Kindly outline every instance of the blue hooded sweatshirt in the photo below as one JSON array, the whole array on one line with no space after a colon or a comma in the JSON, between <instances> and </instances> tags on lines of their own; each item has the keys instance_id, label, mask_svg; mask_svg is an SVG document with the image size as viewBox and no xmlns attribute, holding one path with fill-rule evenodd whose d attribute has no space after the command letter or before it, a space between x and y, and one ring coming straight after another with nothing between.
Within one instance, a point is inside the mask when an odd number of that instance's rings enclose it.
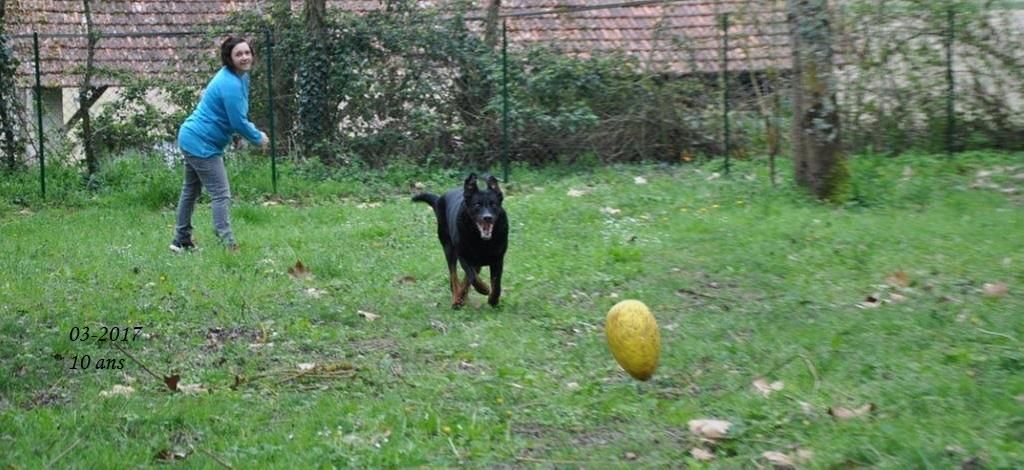
<instances>
[{"instance_id":1,"label":"blue hooded sweatshirt","mask_svg":"<svg viewBox=\"0 0 1024 470\"><path fill-rule=\"evenodd\" d=\"M261 133L247 117L249 106L248 96L249 90L249 74L236 75L226 65L215 75L206 88L196 109L184 122L179 130L178 141L180 149L192 156L202 158L210 158L222 155L233 133L238 133L254 144L259 144L262 137Z\"/></svg>"}]
</instances>

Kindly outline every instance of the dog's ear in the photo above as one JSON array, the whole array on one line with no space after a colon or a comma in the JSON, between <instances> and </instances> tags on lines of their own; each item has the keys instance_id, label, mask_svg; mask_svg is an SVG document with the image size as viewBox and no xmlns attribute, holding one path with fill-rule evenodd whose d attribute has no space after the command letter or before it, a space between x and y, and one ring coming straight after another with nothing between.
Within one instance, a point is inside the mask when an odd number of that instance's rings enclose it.
<instances>
[{"instance_id":1,"label":"dog's ear","mask_svg":"<svg viewBox=\"0 0 1024 470\"><path fill-rule=\"evenodd\" d=\"M486 179L487 188L491 191L496 193L500 196L502 196L502 192L499 186L499 182L497 178L492 175Z\"/></svg>"},{"instance_id":2,"label":"dog's ear","mask_svg":"<svg viewBox=\"0 0 1024 470\"><path fill-rule=\"evenodd\" d=\"M471 172L464 182L464 193L469 194L473 193L478 191L477 180L477 175Z\"/></svg>"}]
</instances>

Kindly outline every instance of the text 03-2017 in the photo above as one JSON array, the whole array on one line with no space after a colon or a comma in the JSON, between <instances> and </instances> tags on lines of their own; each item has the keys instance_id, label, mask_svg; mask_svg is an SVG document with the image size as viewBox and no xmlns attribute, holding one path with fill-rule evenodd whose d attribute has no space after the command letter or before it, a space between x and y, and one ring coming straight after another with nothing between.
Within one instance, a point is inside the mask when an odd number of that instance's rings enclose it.
<instances>
[{"instance_id":1,"label":"text 03-2017","mask_svg":"<svg viewBox=\"0 0 1024 470\"><path fill-rule=\"evenodd\" d=\"M69 334L69 339L74 342L79 341L83 342L92 341L101 342L112 341L130 342L139 339L143 329L143 326L135 326L113 327L101 326L91 330L89 326L77 327L71 327Z\"/></svg>"}]
</instances>

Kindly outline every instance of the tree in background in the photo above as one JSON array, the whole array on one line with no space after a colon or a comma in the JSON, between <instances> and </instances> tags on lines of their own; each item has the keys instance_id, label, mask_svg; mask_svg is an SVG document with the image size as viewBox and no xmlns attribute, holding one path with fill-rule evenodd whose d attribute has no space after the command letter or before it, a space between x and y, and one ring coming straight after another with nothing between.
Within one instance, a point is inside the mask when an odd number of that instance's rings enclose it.
<instances>
[{"instance_id":1,"label":"tree in background","mask_svg":"<svg viewBox=\"0 0 1024 470\"><path fill-rule=\"evenodd\" d=\"M13 171L18 167L21 150L16 134L17 124L16 120L21 103L17 95L15 83L15 75L17 64L7 40L5 28L6 22L6 0L0 0L0 133L2 133L3 165L6 170Z\"/></svg>"},{"instance_id":2,"label":"tree in background","mask_svg":"<svg viewBox=\"0 0 1024 470\"><path fill-rule=\"evenodd\" d=\"M89 0L83 0L84 11L87 31L87 58L82 81L79 91L79 104L81 112L82 126L82 142L84 150L87 173L90 177L99 171L99 163L93 147L91 121L89 109L93 101L92 96L96 91L92 85L92 77L94 70L95 47L98 40L98 33L94 28Z\"/></svg>"},{"instance_id":3,"label":"tree in background","mask_svg":"<svg viewBox=\"0 0 1024 470\"><path fill-rule=\"evenodd\" d=\"M327 146L331 133L331 124L327 94L330 64L330 56L327 45L328 38L325 22L326 11L325 0L308 0L304 3L303 14L308 42L304 48L298 75L299 91L299 100L298 104L300 144L308 155L315 156L326 164L332 164L334 159Z\"/></svg>"},{"instance_id":4,"label":"tree in background","mask_svg":"<svg viewBox=\"0 0 1024 470\"><path fill-rule=\"evenodd\" d=\"M822 200L837 200L849 176L841 145L839 113L836 99L837 83L833 70L832 34L827 0L787 0L787 10L791 36L794 83L792 89L793 114L792 133L792 143L796 182Z\"/></svg>"}]
</instances>

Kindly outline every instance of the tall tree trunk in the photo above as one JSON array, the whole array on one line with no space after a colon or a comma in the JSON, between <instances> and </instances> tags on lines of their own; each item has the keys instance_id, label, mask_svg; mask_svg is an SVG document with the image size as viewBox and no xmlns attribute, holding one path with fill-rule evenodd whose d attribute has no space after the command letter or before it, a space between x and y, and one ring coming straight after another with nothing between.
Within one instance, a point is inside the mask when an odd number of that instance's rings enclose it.
<instances>
[{"instance_id":1,"label":"tall tree trunk","mask_svg":"<svg viewBox=\"0 0 1024 470\"><path fill-rule=\"evenodd\" d=\"M488 0L488 4L486 9L485 28L485 44L492 50L497 46L498 40L498 33L499 15L501 4L501 0Z\"/></svg>"},{"instance_id":2,"label":"tall tree trunk","mask_svg":"<svg viewBox=\"0 0 1024 470\"><path fill-rule=\"evenodd\" d=\"M79 105L82 113L83 143L87 173L91 178L99 169L99 164L92 143L92 132L89 108L91 104L90 96L93 92L91 83L94 65L95 46L97 41L98 35L94 30L90 5L90 0L83 0L86 23L87 41L87 58L82 83L79 89Z\"/></svg>"},{"instance_id":3,"label":"tall tree trunk","mask_svg":"<svg viewBox=\"0 0 1024 470\"><path fill-rule=\"evenodd\" d=\"M294 60L281 45L282 41L290 27L292 13L290 0L274 0L271 8L273 35L275 43L274 52L274 74L272 85L274 96L273 110L275 126L274 131L276 139L275 145L280 153L289 154L291 145L290 134L293 127L295 110L294 105L295 76Z\"/></svg>"},{"instance_id":4,"label":"tall tree trunk","mask_svg":"<svg viewBox=\"0 0 1024 470\"><path fill-rule=\"evenodd\" d=\"M832 35L827 0L787 0L788 13L791 38L794 77L793 94L794 117L792 126L795 173L796 182L821 200L837 200L849 178L848 170L841 147L839 114L836 97L837 82L833 73Z\"/></svg>"},{"instance_id":5,"label":"tall tree trunk","mask_svg":"<svg viewBox=\"0 0 1024 470\"><path fill-rule=\"evenodd\" d=\"M18 165L18 157L20 153L15 130L17 126L16 121L17 111L20 103L15 83L16 64L8 43L6 33L6 0L0 0L0 130L3 140L3 167L9 171L14 171Z\"/></svg>"},{"instance_id":6,"label":"tall tree trunk","mask_svg":"<svg viewBox=\"0 0 1024 470\"><path fill-rule=\"evenodd\" d=\"M328 66L328 57L326 51L327 35L325 25L325 0L306 0L304 4L303 14L308 42L300 68L299 79L299 114L301 143L307 154L315 156L326 164L332 164L334 160L327 147L333 124L327 104Z\"/></svg>"}]
</instances>

